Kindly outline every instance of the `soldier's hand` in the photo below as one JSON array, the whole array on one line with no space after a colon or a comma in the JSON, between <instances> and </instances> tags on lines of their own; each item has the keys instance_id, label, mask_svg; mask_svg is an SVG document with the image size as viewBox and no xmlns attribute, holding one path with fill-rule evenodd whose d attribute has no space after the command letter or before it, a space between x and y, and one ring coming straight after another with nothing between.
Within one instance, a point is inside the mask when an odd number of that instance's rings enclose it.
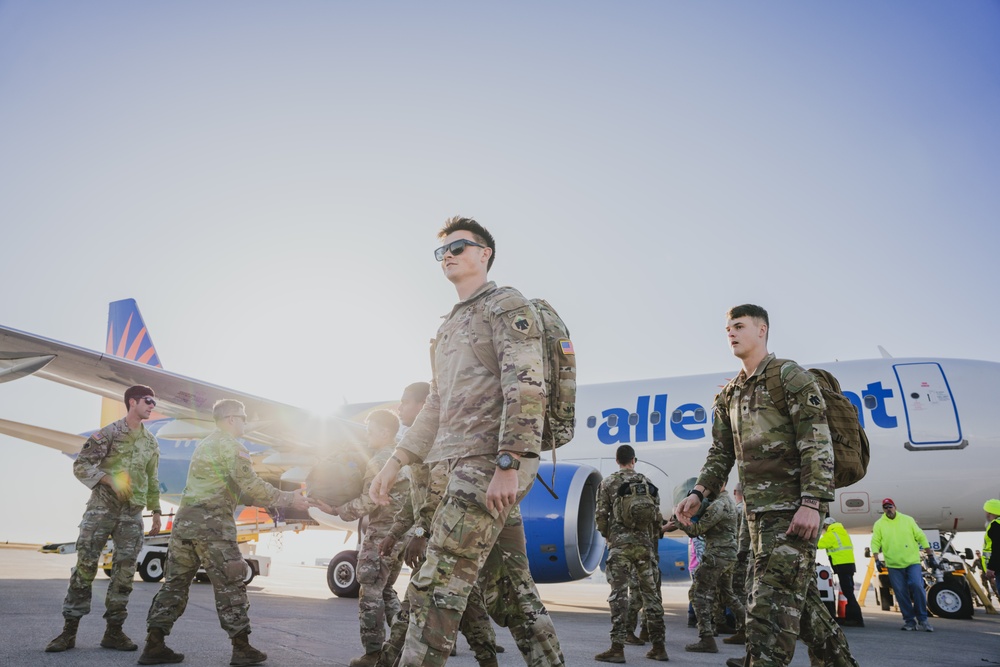
<instances>
[{"instance_id":1,"label":"soldier's hand","mask_svg":"<svg viewBox=\"0 0 1000 667\"><path fill-rule=\"evenodd\" d=\"M412 569L416 569L424 559L426 551L427 541L426 536L421 537L413 536L409 540L404 552L404 563Z\"/></svg>"},{"instance_id":2,"label":"soldier's hand","mask_svg":"<svg viewBox=\"0 0 1000 667\"><path fill-rule=\"evenodd\" d=\"M673 513L679 523L687 526L691 525L691 518L697 513L701 506L701 501L695 494L689 494L674 508Z\"/></svg>"},{"instance_id":3,"label":"soldier's hand","mask_svg":"<svg viewBox=\"0 0 1000 667\"><path fill-rule=\"evenodd\" d=\"M294 509L298 511L306 511L311 505L310 500L303 496L299 495L294 495L291 506Z\"/></svg>"},{"instance_id":4,"label":"soldier's hand","mask_svg":"<svg viewBox=\"0 0 1000 667\"><path fill-rule=\"evenodd\" d=\"M388 557L392 552L397 542L397 538L391 534L384 537L379 546L379 552L382 557Z\"/></svg>"},{"instance_id":5,"label":"soldier's hand","mask_svg":"<svg viewBox=\"0 0 1000 667\"><path fill-rule=\"evenodd\" d=\"M488 488L486 496L487 504L487 509L500 513L515 503L518 490L518 483L517 470L513 469L505 470L496 469Z\"/></svg>"},{"instance_id":6,"label":"soldier's hand","mask_svg":"<svg viewBox=\"0 0 1000 667\"><path fill-rule=\"evenodd\" d=\"M155 536L159 534L161 529L161 515L158 513L153 513L152 518L151 527L148 533L149 536Z\"/></svg>"},{"instance_id":7,"label":"soldier's hand","mask_svg":"<svg viewBox=\"0 0 1000 667\"><path fill-rule=\"evenodd\" d=\"M318 499L314 498L309 498L310 506L315 507L319 509L323 512L329 514L333 514L333 508L326 503Z\"/></svg>"},{"instance_id":8,"label":"soldier's hand","mask_svg":"<svg viewBox=\"0 0 1000 667\"><path fill-rule=\"evenodd\" d=\"M820 512L814 509L804 506L800 506L796 512L788 529L785 535L796 535L804 539L814 541L818 538L820 525Z\"/></svg>"},{"instance_id":9,"label":"soldier's hand","mask_svg":"<svg viewBox=\"0 0 1000 667\"><path fill-rule=\"evenodd\" d=\"M369 491L369 496L373 502L381 506L385 506L390 503L389 492L395 483L400 467L398 463L394 458L390 458L372 481Z\"/></svg>"},{"instance_id":10,"label":"soldier's hand","mask_svg":"<svg viewBox=\"0 0 1000 667\"><path fill-rule=\"evenodd\" d=\"M677 521L673 518L672 518L662 524L662 532L670 532L674 531L678 529Z\"/></svg>"},{"instance_id":11,"label":"soldier's hand","mask_svg":"<svg viewBox=\"0 0 1000 667\"><path fill-rule=\"evenodd\" d=\"M995 576L995 572L996 571L987 569L985 572L985 577L986 575L987 580L992 581L996 578Z\"/></svg>"}]
</instances>

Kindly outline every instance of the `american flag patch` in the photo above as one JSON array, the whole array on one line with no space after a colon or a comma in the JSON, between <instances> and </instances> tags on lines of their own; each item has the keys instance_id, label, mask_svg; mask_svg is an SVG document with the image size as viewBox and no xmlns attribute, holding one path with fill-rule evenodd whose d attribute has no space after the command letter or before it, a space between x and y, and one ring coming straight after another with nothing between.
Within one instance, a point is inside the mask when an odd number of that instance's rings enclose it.
<instances>
[{"instance_id":1,"label":"american flag patch","mask_svg":"<svg viewBox=\"0 0 1000 667\"><path fill-rule=\"evenodd\" d=\"M573 355L575 354L572 342L568 339L560 339L559 344L561 351L564 355Z\"/></svg>"}]
</instances>

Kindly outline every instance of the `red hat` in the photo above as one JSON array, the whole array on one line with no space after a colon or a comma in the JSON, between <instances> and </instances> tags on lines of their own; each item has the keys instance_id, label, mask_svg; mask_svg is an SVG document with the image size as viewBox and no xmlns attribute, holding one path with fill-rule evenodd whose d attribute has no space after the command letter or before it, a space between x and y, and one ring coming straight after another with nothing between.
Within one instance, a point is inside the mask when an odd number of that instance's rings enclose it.
<instances>
[{"instance_id":1,"label":"red hat","mask_svg":"<svg viewBox=\"0 0 1000 667\"><path fill-rule=\"evenodd\" d=\"M881 503L883 507L888 504L889 505L891 505L895 507L895 505L894 501L890 498L884 498Z\"/></svg>"}]
</instances>

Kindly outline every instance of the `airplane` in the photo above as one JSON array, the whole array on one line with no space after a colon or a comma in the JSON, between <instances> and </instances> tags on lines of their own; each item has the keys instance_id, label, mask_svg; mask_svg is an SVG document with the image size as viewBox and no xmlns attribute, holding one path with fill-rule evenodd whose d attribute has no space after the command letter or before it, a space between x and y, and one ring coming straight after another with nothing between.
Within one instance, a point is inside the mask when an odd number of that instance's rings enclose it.
<instances>
[{"instance_id":1,"label":"airplane","mask_svg":"<svg viewBox=\"0 0 1000 667\"><path fill-rule=\"evenodd\" d=\"M830 513L853 532L867 532L881 513L880 498L891 497L924 528L950 532L982 530L982 499L1000 495L992 465L1000 445L1000 428L986 398L1000 383L1000 363L944 358L893 358L884 353L877 359L805 365L832 371L857 409L871 444L871 459L866 478L837 492ZM710 444L713 397L739 369L736 360L729 372L579 386L577 396L577 425L574 440L557 450L557 462L544 459L538 477L553 488L536 483L521 504L532 574L540 584L584 579L600 567L606 543L595 527L596 491L601 479L618 468L613 455L618 444L633 444L640 462L635 466L661 489L661 510L669 516L674 498L700 471ZM364 443L361 423L342 417L323 420L297 408L174 374L148 363L158 359L133 299L111 303L107 352L103 354L0 326L0 383L33 375L118 401L127 386L146 383L157 391L160 419L148 424L161 442L161 489L166 499L182 491L188 462L197 439L211 430L211 405L221 397L243 400L251 417L247 438L258 472L271 482L293 489L308 478L309 469L322 459L355 463ZM10 421L0 421L0 432L75 454L86 437L59 433ZM687 580L687 538L660 540L660 566L664 581ZM350 554L337 554L327 577L334 593L349 596L354 580ZM375 407L393 407L394 402L347 406L355 421ZM309 516L318 523L338 528L334 518L312 509Z\"/></svg>"}]
</instances>

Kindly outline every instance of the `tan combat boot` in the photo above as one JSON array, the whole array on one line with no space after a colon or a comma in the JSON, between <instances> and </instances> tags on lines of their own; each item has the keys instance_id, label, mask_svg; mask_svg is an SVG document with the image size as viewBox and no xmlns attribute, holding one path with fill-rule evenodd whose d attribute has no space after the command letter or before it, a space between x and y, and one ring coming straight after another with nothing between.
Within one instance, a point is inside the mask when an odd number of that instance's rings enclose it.
<instances>
[{"instance_id":1,"label":"tan combat boot","mask_svg":"<svg viewBox=\"0 0 1000 667\"><path fill-rule=\"evenodd\" d=\"M75 640L80 620L79 618L66 618L64 621L64 627L60 635L48 643L45 649L46 652L62 652L75 647Z\"/></svg>"},{"instance_id":2,"label":"tan combat boot","mask_svg":"<svg viewBox=\"0 0 1000 667\"><path fill-rule=\"evenodd\" d=\"M666 651L664 642L654 642L652 648L646 654L646 658L657 661L670 661Z\"/></svg>"},{"instance_id":3,"label":"tan combat boot","mask_svg":"<svg viewBox=\"0 0 1000 667\"><path fill-rule=\"evenodd\" d=\"M135 651L138 647L128 636L124 634L121 624L108 623L105 633L100 643L100 647L123 651Z\"/></svg>"},{"instance_id":4,"label":"tan combat boot","mask_svg":"<svg viewBox=\"0 0 1000 667\"><path fill-rule=\"evenodd\" d=\"M483 661L478 661L479 667L500 667L496 657L492 657L487 659Z\"/></svg>"},{"instance_id":5,"label":"tan combat boot","mask_svg":"<svg viewBox=\"0 0 1000 667\"><path fill-rule=\"evenodd\" d=\"M350 660L349 667L376 667L377 664L381 655L381 650L367 653L363 656Z\"/></svg>"},{"instance_id":6,"label":"tan combat boot","mask_svg":"<svg viewBox=\"0 0 1000 667\"><path fill-rule=\"evenodd\" d=\"M148 633L143 651L138 660L138 664L143 665L174 664L183 661L184 655L173 651L165 645L164 639L165 635L163 630L159 628L150 628Z\"/></svg>"},{"instance_id":7,"label":"tan combat boot","mask_svg":"<svg viewBox=\"0 0 1000 667\"><path fill-rule=\"evenodd\" d=\"M724 644L735 645L741 645L746 643L746 638L745 629L742 627L738 629L737 633L733 635L722 640Z\"/></svg>"},{"instance_id":8,"label":"tan combat boot","mask_svg":"<svg viewBox=\"0 0 1000 667\"><path fill-rule=\"evenodd\" d=\"M706 635L701 635L699 641L695 643L686 645L685 650L689 652L718 653L718 648L716 642L712 634L704 634Z\"/></svg>"},{"instance_id":9,"label":"tan combat boot","mask_svg":"<svg viewBox=\"0 0 1000 667\"><path fill-rule=\"evenodd\" d=\"M626 662L624 654L624 647L622 643L613 642L611 648L604 652L595 655L595 660L601 662L615 663L622 664Z\"/></svg>"},{"instance_id":10,"label":"tan combat boot","mask_svg":"<svg viewBox=\"0 0 1000 667\"><path fill-rule=\"evenodd\" d=\"M233 651L230 665L242 667L263 663L267 658L267 654L251 646L248 639L250 632L249 630L245 630L232 638Z\"/></svg>"},{"instance_id":11,"label":"tan combat boot","mask_svg":"<svg viewBox=\"0 0 1000 667\"><path fill-rule=\"evenodd\" d=\"M636 636L633 632L629 632L625 638L624 643L630 645L644 645L646 642L641 638Z\"/></svg>"}]
</instances>

